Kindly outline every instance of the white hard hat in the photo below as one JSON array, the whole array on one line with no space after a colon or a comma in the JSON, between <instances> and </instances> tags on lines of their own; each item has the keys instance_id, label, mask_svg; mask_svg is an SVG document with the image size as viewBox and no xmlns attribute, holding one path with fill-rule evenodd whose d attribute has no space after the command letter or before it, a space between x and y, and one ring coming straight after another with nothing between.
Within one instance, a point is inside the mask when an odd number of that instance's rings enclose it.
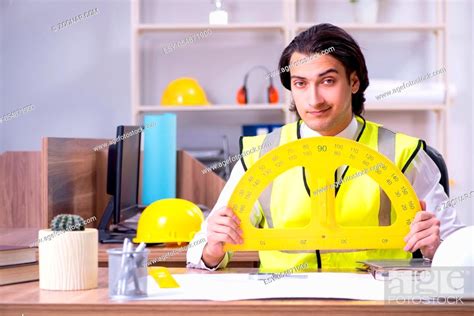
<instances>
[{"instance_id":1,"label":"white hard hat","mask_svg":"<svg viewBox=\"0 0 474 316\"><path fill-rule=\"evenodd\" d=\"M432 267L474 267L474 226L467 226L456 231L447 237L447 239L443 241L435 253L432 263Z\"/></svg>"},{"instance_id":2,"label":"white hard hat","mask_svg":"<svg viewBox=\"0 0 474 316\"><path fill-rule=\"evenodd\" d=\"M432 270L459 272L455 275L461 276L464 281L456 280L458 283L456 289L459 292L457 296L468 299L474 299L474 226L469 226L458 230L448 236L446 240L443 241L435 253L432 263ZM452 290L455 282L447 277L447 279L442 278L439 282L444 283L444 287Z\"/></svg>"}]
</instances>

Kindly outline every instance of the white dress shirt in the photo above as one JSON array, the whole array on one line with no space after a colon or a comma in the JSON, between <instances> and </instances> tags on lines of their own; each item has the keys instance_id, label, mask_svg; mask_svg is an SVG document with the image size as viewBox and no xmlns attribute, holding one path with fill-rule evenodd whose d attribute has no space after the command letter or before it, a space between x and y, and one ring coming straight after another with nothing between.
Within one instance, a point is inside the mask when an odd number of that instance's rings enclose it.
<instances>
[{"instance_id":1,"label":"white dress shirt","mask_svg":"<svg viewBox=\"0 0 474 316\"><path fill-rule=\"evenodd\" d=\"M440 237L442 241L450 234L464 226L459 220L453 207L440 208L439 206L449 198L443 188L439 183L441 176L440 172L437 166L424 150L419 150L417 154L405 172L405 175L413 187L419 199L426 201L426 210L433 212L440 221ZM235 165L230 176L209 216L216 210L224 206L226 206L237 184L245 172L240 159ZM206 243L202 242L196 246L188 248L187 255L187 267L204 269L212 271L226 266L230 260L231 254L227 253L217 267L211 268L207 267L202 260L202 254ZM357 134L357 122L354 116L349 125L341 132L335 136L356 140ZM319 133L311 129L302 121L300 128L301 138L322 136ZM193 242L197 240L207 239L207 218L203 223L200 230L194 237ZM251 221L256 227L261 219L261 213L256 203L252 211ZM339 180L344 169L344 166L337 169L337 179Z\"/></svg>"}]
</instances>

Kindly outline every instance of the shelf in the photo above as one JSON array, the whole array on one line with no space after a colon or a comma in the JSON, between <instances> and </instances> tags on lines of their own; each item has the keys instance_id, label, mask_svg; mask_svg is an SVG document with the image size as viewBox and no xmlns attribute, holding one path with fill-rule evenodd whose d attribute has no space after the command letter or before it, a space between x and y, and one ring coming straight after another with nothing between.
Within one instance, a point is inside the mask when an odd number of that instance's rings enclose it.
<instances>
[{"instance_id":1,"label":"shelf","mask_svg":"<svg viewBox=\"0 0 474 316\"><path fill-rule=\"evenodd\" d=\"M386 103L367 103L364 108L368 111L441 111L446 109L448 107L444 104L400 104L392 103L394 104Z\"/></svg>"},{"instance_id":2,"label":"shelf","mask_svg":"<svg viewBox=\"0 0 474 316\"><path fill-rule=\"evenodd\" d=\"M378 23L375 24L338 24L336 25L348 31L401 31L405 32L416 31L441 31L445 29L445 24L396 24ZM296 26L297 31L304 30L314 25L316 23L297 23Z\"/></svg>"},{"instance_id":3,"label":"shelf","mask_svg":"<svg viewBox=\"0 0 474 316\"><path fill-rule=\"evenodd\" d=\"M285 109L285 105L281 104L274 105L264 104L259 104L239 105L235 104L231 105L192 106L167 106L155 105L141 106L137 108L138 112L202 112L225 111L279 111L283 112ZM392 103L394 104L386 103L367 103L364 108L368 111L438 111L446 109L446 105L442 104L404 104Z\"/></svg>"},{"instance_id":4,"label":"shelf","mask_svg":"<svg viewBox=\"0 0 474 316\"><path fill-rule=\"evenodd\" d=\"M208 29L218 31L256 31L260 30L277 31L284 31L286 28L284 24L280 23L236 23L232 24L221 25L199 24L140 24L134 29L139 32L171 32L194 31L206 30ZM446 28L444 24L394 24L386 23L364 24L354 24L336 24L340 27L346 30L371 31L402 31L406 32L413 31L442 31ZM296 23L296 28L298 31L303 30L315 25L315 23Z\"/></svg>"},{"instance_id":5,"label":"shelf","mask_svg":"<svg viewBox=\"0 0 474 316\"><path fill-rule=\"evenodd\" d=\"M285 26L280 23L236 23L234 24L219 25L201 24L139 24L134 30L140 33L147 32L172 32L195 31L207 30L208 29L216 31L257 31L261 30L272 31L285 31Z\"/></svg>"},{"instance_id":6,"label":"shelf","mask_svg":"<svg viewBox=\"0 0 474 316\"><path fill-rule=\"evenodd\" d=\"M157 105L139 106L137 109L138 112L201 112L224 111L279 111L283 112L285 108L285 104L250 104L246 105L228 104L224 104L220 105L198 106L165 106Z\"/></svg>"}]
</instances>

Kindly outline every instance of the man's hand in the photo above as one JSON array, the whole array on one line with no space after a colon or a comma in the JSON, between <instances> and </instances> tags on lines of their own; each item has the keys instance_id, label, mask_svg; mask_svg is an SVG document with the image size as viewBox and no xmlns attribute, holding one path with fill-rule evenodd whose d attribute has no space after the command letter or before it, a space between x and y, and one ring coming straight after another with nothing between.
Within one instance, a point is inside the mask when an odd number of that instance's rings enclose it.
<instances>
[{"instance_id":1,"label":"man's hand","mask_svg":"<svg viewBox=\"0 0 474 316\"><path fill-rule=\"evenodd\" d=\"M240 244L243 242L242 235L242 231L239 226L240 222L239 218L233 213L232 209L226 207L222 207L211 214L207 220L207 243L203 250L202 259L208 267L216 267L223 258L225 254L223 247L225 243Z\"/></svg>"},{"instance_id":2,"label":"man's hand","mask_svg":"<svg viewBox=\"0 0 474 316\"><path fill-rule=\"evenodd\" d=\"M416 251L417 249L421 249L423 256L432 259L440 243L440 222L433 213L426 211L426 204L424 201L420 201L420 203L422 210L416 214L409 233L404 239L406 243L404 250L412 252Z\"/></svg>"}]
</instances>

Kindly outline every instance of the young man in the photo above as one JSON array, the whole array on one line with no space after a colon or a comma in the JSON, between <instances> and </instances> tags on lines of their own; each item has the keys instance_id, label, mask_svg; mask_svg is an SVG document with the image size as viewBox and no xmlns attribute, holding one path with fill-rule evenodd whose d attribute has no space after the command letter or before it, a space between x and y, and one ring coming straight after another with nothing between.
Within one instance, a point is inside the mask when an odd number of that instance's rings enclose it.
<instances>
[{"instance_id":1,"label":"young man","mask_svg":"<svg viewBox=\"0 0 474 316\"><path fill-rule=\"evenodd\" d=\"M447 208L434 212L430 212L448 198L441 185L439 169L424 151L425 145L423 141L398 133L394 133L374 123L366 121L360 116L364 109L364 92L369 84L365 59L358 45L350 35L338 27L328 24L321 24L312 27L299 35L285 48L279 61L280 77L283 86L291 91L293 100L292 110L296 110L300 120L286 125L270 134L241 139L241 152L254 148L260 148L271 139L273 148L301 138L321 136L338 136L358 141L387 156L407 177L417 193L423 211L418 212L405 239L406 245L404 249L384 250L321 251L259 251L261 267L281 270L291 268L299 264L307 263L309 268L356 268L356 261L370 259L410 258L412 252L420 249L424 257L432 259L441 241L448 235L463 226L457 218L454 208ZM208 240L199 247L189 248L187 255L188 267L212 270L225 267L231 256L223 251L224 243L242 244L243 238L238 217L226 205L236 185L244 173L260 156L256 153L242 158L235 166L228 181L211 213L194 238ZM288 170L273 182L271 190L271 203L261 201L254 206L251 221L257 227L302 227L301 223L307 223L310 217L310 193L317 189L308 187L305 170L301 167ZM336 188L336 215L340 224L348 226L389 226L393 220L389 199L371 178L365 175L346 182ZM357 170L343 165L336 172L337 181L351 176ZM313 56L323 51L329 54Z\"/></svg>"}]
</instances>

